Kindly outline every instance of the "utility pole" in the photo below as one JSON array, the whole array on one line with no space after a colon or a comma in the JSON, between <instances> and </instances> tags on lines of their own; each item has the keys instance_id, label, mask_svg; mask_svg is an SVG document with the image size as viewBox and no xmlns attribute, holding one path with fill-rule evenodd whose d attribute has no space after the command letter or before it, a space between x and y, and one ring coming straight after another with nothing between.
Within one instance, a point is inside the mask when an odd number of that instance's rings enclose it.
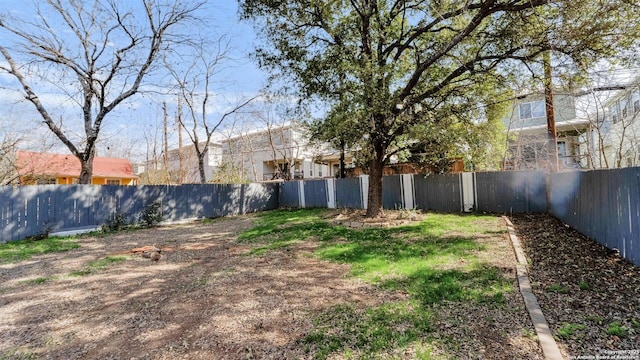
<instances>
[{"instance_id":1,"label":"utility pole","mask_svg":"<svg viewBox=\"0 0 640 360\"><path fill-rule=\"evenodd\" d=\"M168 158L168 141L167 118L167 109L166 102L163 102L163 120L164 142L164 155L163 159L164 163L164 167L166 176L166 183L169 184L171 180L169 175Z\"/></svg>"},{"instance_id":2,"label":"utility pole","mask_svg":"<svg viewBox=\"0 0 640 360\"><path fill-rule=\"evenodd\" d=\"M545 109L546 110L548 141L548 150L549 172L557 172L559 168L557 145L557 136L554 110L551 60L551 50L546 50L543 55L544 77Z\"/></svg>"},{"instance_id":3,"label":"utility pole","mask_svg":"<svg viewBox=\"0 0 640 360\"><path fill-rule=\"evenodd\" d=\"M179 178L178 180L180 184L184 183L183 155L183 150L182 148L183 144L182 135L182 131L181 108L182 108L181 101L181 95L178 95L177 114L178 146L179 168Z\"/></svg>"},{"instance_id":4,"label":"utility pole","mask_svg":"<svg viewBox=\"0 0 640 360\"><path fill-rule=\"evenodd\" d=\"M340 171L339 178L344 178L346 177L345 164L345 148L346 144L344 139L341 139L340 142L340 160L339 158L340 164Z\"/></svg>"}]
</instances>

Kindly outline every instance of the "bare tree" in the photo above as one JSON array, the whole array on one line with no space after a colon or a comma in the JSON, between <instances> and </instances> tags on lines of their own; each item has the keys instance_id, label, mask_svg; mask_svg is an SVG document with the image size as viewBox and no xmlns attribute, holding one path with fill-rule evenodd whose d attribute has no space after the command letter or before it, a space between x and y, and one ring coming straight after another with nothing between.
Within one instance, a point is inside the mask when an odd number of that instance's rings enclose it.
<instances>
[{"instance_id":1,"label":"bare tree","mask_svg":"<svg viewBox=\"0 0 640 360\"><path fill-rule=\"evenodd\" d=\"M14 138L10 135L5 133L0 141L0 185L8 185L14 183L19 177L16 164L15 152L19 139Z\"/></svg>"},{"instance_id":2,"label":"bare tree","mask_svg":"<svg viewBox=\"0 0 640 360\"><path fill-rule=\"evenodd\" d=\"M300 165L299 161L305 142L300 131L301 128L296 120L292 120L296 114L292 112L293 106L287 99L276 96L267 96L258 104L255 114L256 119L253 124L261 129L259 134L254 135L254 152L262 152L263 156L273 167L273 172L268 178L263 174L263 180L269 180L278 179L291 180L292 176L296 177L296 168Z\"/></svg>"},{"instance_id":3,"label":"bare tree","mask_svg":"<svg viewBox=\"0 0 640 360\"><path fill-rule=\"evenodd\" d=\"M150 185L165 184L169 184L170 177L166 166L161 165L163 135L161 133L161 128L155 123L143 128L142 137L144 138L145 150L144 172L141 176L141 183Z\"/></svg>"},{"instance_id":4,"label":"bare tree","mask_svg":"<svg viewBox=\"0 0 640 360\"><path fill-rule=\"evenodd\" d=\"M603 86L598 79L591 79L593 83L589 88L578 93L582 100L581 111L587 115L590 131L582 137L582 154L587 160L586 166L590 168L618 168L626 166L635 166L639 163L638 154L640 143L640 124L637 120L640 116L640 89L638 79L626 84L607 77Z\"/></svg>"},{"instance_id":5,"label":"bare tree","mask_svg":"<svg viewBox=\"0 0 640 360\"><path fill-rule=\"evenodd\" d=\"M175 45L177 33L173 30L193 19L196 11L203 5L204 1L193 2L153 0L140 0L141 8L116 0L99 0L91 3L75 0L45 0L37 3L34 15L29 13L29 20L14 18L7 16L0 20L0 31L3 35L0 44L0 52L8 64L0 69L12 75L18 82L24 98L34 106L47 126L81 163L80 184L91 183L96 144L104 121L109 113L139 91L144 78L149 74L161 53ZM81 115L84 133L79 140L69 136L71 126L62 121L55 121L52 109L56 104L49 103L39 96L52 89L69 100Z\"/></svg>"},{"instance_id":6,"label":"bare tree","mask_svg":"<svg viewBox=\"0 0 640 360\"><path fill-rule=\"evenodd\" d=\"M180 118L179 123L186 132L194 147L197 159L201 184L207 182L204 161L209 149L212 137L227 118L236 113L253 101L257 96L241 100L219 116L212 116L210 109L212 99L215 95L213 88L216 78L223 66L223 62L229 59L227 54L229 46L227 38L223 36L212 46L205 39L190 44L187 49L192 55L182 57L181 62L191 57L191 62L186 68L166 62L167 67L173 76L179 94L184 101L188 120Z\"/></svg>"}]
</instances>

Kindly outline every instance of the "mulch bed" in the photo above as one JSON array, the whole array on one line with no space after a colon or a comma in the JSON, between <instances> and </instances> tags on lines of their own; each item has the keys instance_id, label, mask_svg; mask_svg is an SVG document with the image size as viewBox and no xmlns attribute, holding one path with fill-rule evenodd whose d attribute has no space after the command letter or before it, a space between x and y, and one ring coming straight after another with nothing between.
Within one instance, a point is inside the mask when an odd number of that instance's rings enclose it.
<instances>
[{"instance_id":1,"label":"mulch bed","mask_svg":"<svg viewBox=\"0 0 640 360\"><path fill-rule=\"evenodd\" d=\"M625 356L631 359L640 359L640 269L621 258L615 250L610 250L581 234L549 215L516 215L511 218L528 258L530 275L535 294L565 357L592 356ZM572 331L563 331L572 328Z\"/></svg>"}]
</instances>

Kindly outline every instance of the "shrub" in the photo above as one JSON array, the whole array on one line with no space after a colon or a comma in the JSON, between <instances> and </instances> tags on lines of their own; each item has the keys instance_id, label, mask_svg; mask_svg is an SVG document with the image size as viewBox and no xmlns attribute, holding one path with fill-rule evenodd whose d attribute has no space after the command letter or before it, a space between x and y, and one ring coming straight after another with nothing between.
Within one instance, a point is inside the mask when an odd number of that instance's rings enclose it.
<instances>
[{"instance_id":1,"label":"shrub","mask_svg":"<svg viewBox=\"0 0 640 360\"><path fill-rule=\"evenodd\" d=\"M127 226L127 221L126 223L125 215L121 213L117 213L113 215L113 217L108 220L107 223L102 226L102 231L105 232L112 232L119 231L123 229Z\"/></svg>"},{"instance_id":2,"label":"shrub","mask_svg":"<svg viewBox=\"0 0 640 360\"><path fill-rule=\"evenodd\" d=\"M162 215L161 210L162 205L160 201L154 201L146 206L142 213L140 217L140 221L144 227L150 227L154 226L159 223L162 219Z\"/></svg>"}]
</instances>

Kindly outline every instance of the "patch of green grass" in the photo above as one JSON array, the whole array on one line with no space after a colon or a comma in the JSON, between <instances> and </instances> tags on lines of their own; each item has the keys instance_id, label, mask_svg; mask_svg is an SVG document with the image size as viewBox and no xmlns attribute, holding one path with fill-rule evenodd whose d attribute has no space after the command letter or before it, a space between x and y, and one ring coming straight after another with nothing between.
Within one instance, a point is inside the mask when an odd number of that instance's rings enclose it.
<instances>
[{"instance_id":1,"label":"patch of green grass","mask_svg":"<svg viewBox=\"0 0 640 360\"><path fill-rule=\"evenodd\" d=\"M557 331L557 335L562 338L569 338L573 336L576 331L580 331L586 329L585 325L568 323L565 322Z\"/></svg>"},{"instance_id":2,"label":"patch of green grass","mask_svg":"<svg viewBox=\"0 0 640 360\"><path fill-rule=\"evenodd\" d=\"M28 239L9 242L5 244L0 244L0 263L12 263L27 260L33 256L43 254L57 252L63 252L78 248L81 246L76 242L74 237L50 237L42 240Z\"/></svg>"},{"instance_id":3,"label":"patch of green grass","mask_svg":"<svg viewBox=\"0 0 640 360\"><path fill-rule=\"evenodd\" d=\"M582 290L590 290L590 285L584 280L580 280L579 284L579 288Z\"/></svg>"},{"instance_id":4,"label":"patch of green grass","mask_svg":"<svg viewBox=\"0 0 640 360\"><path fill-rule=\"evenodd\" d=\"M23 284L34 285L38 285L43 284L54 279L53 277L38 277L36 278L27 280L20 282Z\"/></svg>"},{"instance_id":5,"label":"patch of green grass","mask_svg":"<svg viewBox=\"0 0 640 360\"><path fill-rule=\"evenodd\" d=\"M69 276L73 277L77 277L84 276L91 274L94 272L93 270L89 268L84 268L86 269L76 270L69 273Z\"/></svg>"},{"instance_id":6,"label":"patch of green grass","mask_svg":"<svg viewBox=\"0 0 640 360\"><path fill-rule=\"evenodd\" d=\"M265 245L253 249L250 253L252 255L261 255L268 251L286 247L314 236L322 236L326 237L328 233L333 234L333 228L326 223L321 217L325 210L319 209L295 209L293 210L283 210L271 211L260 214L256 222L256 226L240 234L238 238L240 242L264 244Z\"/></svg>"},{"instance_id":7,"label":"patch of green grass","mask_svg":"<svg viewBox=\"0 0 640 360\"><path fill-rule=\"evenodd\" d=\"M416 350L416 358L420 360L429 360L434 359L434 358L432 354L432 346L428 344L426 345L418 346Z\"/></svg>"},{"instance_id":8,"label":"patch of green grass","mask_svg":"<svg viewBox=\"0 0 640 360\"><path fill-rule=\"evenodd\" d=\"M386 288L402 290L407 292L424 305L429 305L441 303L445 301L471 301L491 303L495 305L499 305L505 303L504 293L513 291L513 284L499 275L497 269L484 266L480 266L470 271L426 269L399 280L394 279L383 282L382 286Z\"/></svg>"},{"instance_id":9,"label":"patch of green grass","mask_svg":"<svg viewBox=\"0 0 640 360\"><path fill-rule=\"evenodd\" d=\"M349 353L357 351L366 357L391 348L403 348L431 332L431 314L429 310L416 305L411 302L388 303L375 308L357 309L350 305L338 305L326 311L315 319L315 327L301 341L302 345L307 353L311 353L317 359L325 359L331 354L338 351Z\"/></svg>"},{"instance_id":10,"label":"patch of green grass","mask_svg":"<svg viewBox=\"0 0 640 360\"><path fill-rule=\"evenodd\" d=\"M569 292L569 288L565 286L561 286L560 284L553 284L547 287L547 291L554 292L562 294L566 294Z\"/></svg>"},{"instance_id":11,"label":"patch of green grass","mask_svg":"<svg viewBox=\"0 0 640 360\"><path fill-rule=\"evenodd\" d=\"M103 258L94 261L90 261L84 269L74 271L68 274L71 276L77 277L80 276L85 276L104 269L113 264L122 262L128 259L129 256L119 255L117 256L107 256Z\"/></svg>"},{"instance_id":12,"label":"patch of green grass","mask_svg":"<svg viewBox=\"0 0 640 360\"><path fill-rule=\"evenodd\" d=\"M626 336L627 334L628 329L624 326L618 321L613 321L615 322L610 323L606 331L606 334L611 336L615 336L622 337Z\"/></svg>"},{"instance_id":13,"label":"patch of green grass","mask_svg":"<svg viewBox=\"0 0 640 360\"><path fill-rule=\"evenodd\" d=\"M411 295L409 301L391 302L375 308L357 309L349 304L337 305L316 318L314 328L301 341L301 345L315 359L324 359L337 352L343 357L375 358L392 349L401 349L425 340L432 328L433 309L445 302L475 302L500 307L505 301L505 293L514 291L512 279L505 279L498 269L481 263L475 254L486 249L474 239L480 234L494 234L504 232L495 226L495 218L487 216L440 214L428 214L424 221L387 229L377 228L352 229L328 224L322 217L326 210L316 209L268 211L260 215L255 227L242 233L238 238L243 242L256 244L252 254L259 255L271 250L289 246L297 242L313 238L323 243L315 254L322 259L351 265L351 275L387 290L397 290ZM430 359L431 343L415 354L420 358Z\"/></svg>"},{"instance_id":14,"label":"patch of green grass","mask_svg":"<svg viewBox=\"0 0 640 360\"><path fill-rule=\"evenodd\" d=\"M586 318L586 320L592 322L596 324L601 325L603 324L604 318L601 316L591 315L587 315Z\"/></svg>"},{"instance_id":15,"label":"patch of green grass","mask_svg":"<svg viewBox=\"0 0 640 360\"><path fill-rule=\"evenodd\" d=\"M122 262L128 259L128 256L120 255L116 256L107 256L101 259L96 260L91 262L89 262L88 266L92 268L99 269L103 269L112 264Z\"/></svg>"},{"instance_id":16,"label":"patch of green grass","mask_svg":"<svg viewBox=\"0 0 640 360\"><path fill-rule=\"evenodd\" d=\"M537 334L535 330L536 329L522 328L521 331L522 335L528 338L534 339L537 340Z\"/></svg>"}]
</instances>

